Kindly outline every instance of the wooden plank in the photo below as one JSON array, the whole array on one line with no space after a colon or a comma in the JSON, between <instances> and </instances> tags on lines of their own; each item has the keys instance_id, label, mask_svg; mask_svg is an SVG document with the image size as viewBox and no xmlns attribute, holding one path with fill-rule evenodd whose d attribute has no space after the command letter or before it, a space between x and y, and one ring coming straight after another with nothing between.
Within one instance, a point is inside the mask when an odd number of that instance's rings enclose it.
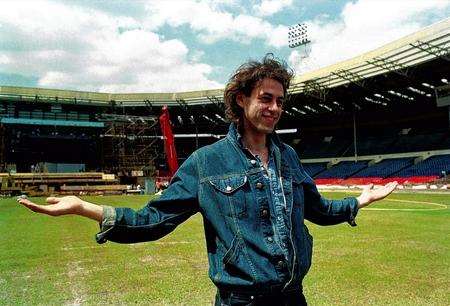
<instances>
[{"instance_id":1,"label":"wooden plank","mask_svg":"<svg viewBox=\"0 0 450 306\"><path fill-rule=\"evenodd\" d=\"M47 179L31 179L15 180L15 183L18 184L22 183L23 184L45 184L43 183L49 184L53 183L54 184L81 183L116 183L120 181L118 180L110 180L83 178L71 178L65 179L53 178L49 178Z\"/></svg>"},{"instance_id":2,"label":"wooden plank","mask_svg":"<svg viewBox=\"0 0 450 306\"><path fill-rule=\"evenodd\" d=\"M127 185L91 185L89 186L61 186L60 189L62 191L114 191L123 190L123 191L127 190Z\"/></svg>"}]
</instances>

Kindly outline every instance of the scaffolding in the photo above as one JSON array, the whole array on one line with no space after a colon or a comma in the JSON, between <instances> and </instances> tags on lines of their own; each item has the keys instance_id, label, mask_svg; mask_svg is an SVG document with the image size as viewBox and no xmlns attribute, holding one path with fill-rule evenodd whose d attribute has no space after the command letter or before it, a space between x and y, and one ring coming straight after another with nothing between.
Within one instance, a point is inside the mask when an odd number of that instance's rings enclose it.
<instances>
[{"instance_id":1,"label":"scaffolding","mask_svg":"<svg viewBox=\"0 0 450 306\"><path fill-rule=\"evenodd\" d=\"M101 119L105 124L105 133L101 135L103 167L108 171L130 176L152 176L154 172L154 161L158 157L160 146L160 139L157 135L158 125L158 118L151 116L139 116L108 114L104 114ZM133 175L134 170L141 173L137 175Z\"/></svg>"},{"instance_id":2,"label":"scaffolding","mask_svg":"<svg viewBox=\"0 0 450 306\"><path fill-rule=\"evenodd\" d=\"M6 168L6 129L1 123L0 125L0 172L5 172Z\"/></svg>"}]
</instances>

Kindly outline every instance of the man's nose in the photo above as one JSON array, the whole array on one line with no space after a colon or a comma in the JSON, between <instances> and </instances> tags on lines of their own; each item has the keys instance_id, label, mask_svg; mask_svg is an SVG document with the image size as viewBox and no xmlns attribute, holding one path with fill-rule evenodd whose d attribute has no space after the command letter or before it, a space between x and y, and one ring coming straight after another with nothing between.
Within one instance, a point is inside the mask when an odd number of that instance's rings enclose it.
<instances>
[{"instance_id":1,"label":"man's nose","mask_svg":"<svg viewBox=\"0 0 450 306\"><path fill-rule=\"evenodd\" d=\"M281 110L281 104L280 106L276 99L273 99L270 104L269 106L269 110L273 111L277 111Z\"/></svg>"}]
</instances>

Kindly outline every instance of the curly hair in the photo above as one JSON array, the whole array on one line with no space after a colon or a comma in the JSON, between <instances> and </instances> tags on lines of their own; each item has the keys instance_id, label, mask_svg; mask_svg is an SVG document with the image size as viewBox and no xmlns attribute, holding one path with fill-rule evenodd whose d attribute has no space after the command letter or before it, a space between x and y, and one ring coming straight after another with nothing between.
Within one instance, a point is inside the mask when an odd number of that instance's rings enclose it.
<instances>
[{"instance_id":1,"label":"curly hair","mask_svg":"<svg viewBox=\"0 0 450 306\"><path fill-rule=\"evenodd\" d=\"M237 95L243 93L246 97L250 96L253 89L257 86L259 82L266 78L271 78L281 83L283 87L285 96L290 84L290 82L294 75L293 70L283 61L276 59L272 53L267 53L259 63L259 61L251 60L241 65L230 78L225 88L224 93L225 114L228 120L237 122L242 115L243 110L237 103Z\"/></svg>"}]
</instances>

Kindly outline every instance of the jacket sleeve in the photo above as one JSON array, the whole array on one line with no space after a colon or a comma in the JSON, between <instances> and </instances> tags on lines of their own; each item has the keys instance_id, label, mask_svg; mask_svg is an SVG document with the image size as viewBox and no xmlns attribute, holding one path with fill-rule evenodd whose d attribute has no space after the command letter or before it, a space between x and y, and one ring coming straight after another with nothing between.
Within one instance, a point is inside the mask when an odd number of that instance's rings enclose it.
<instances>
[{"instance_id":1,"label":"jacket sleeve","mask_svg":"<svg viewBox=\"0 0 450 306\"><path fill-rule=\"evenodd\" d=\"M303 182L304 194L305 219L319 225L332 225L347 222L352 226L356 226L355 219L358 209L358 200L354 197L348 197L341 200L329 200L320 195L313 180L309 175L305 173L306 178Z\"/></svg>"},{"instance_id":2,"label":"jacket sleeve","mask_svg":"<svg viewBox=\"0 0 450 306\"><path fill-rule=\"evenodd\" d=\"M175 229L177 225L183 222L198 211L198 173L196 153L194 152L181 166L175 174L168 187L163 193L161 197L150 202L140 210L136 211L130 208L113 208L105 205L104 209L103 220L101 224L101 230L96 236L97 243L105 243L107 240L122 243L132 243L156 240L166 235Z\"/></svg>"},{"instance_id":3,"label":"jacket sleeve","mask_svg":"<svg viewBox=\"0 0 450 306\"><path fill-rule=\"evenodd\" d=\"M348 197L341 200L330 200L323 197L319 192L314 181L305 171L296 152L293 148L288 146L292 154L291 155L298 166L302 176L304 177L302 183L304 194L304 218L318 225L333 225L345 222L347 222L352 226L356 226L355 218L358 211L358 200L354 197Z\"/></svg>"}]
</instances>

